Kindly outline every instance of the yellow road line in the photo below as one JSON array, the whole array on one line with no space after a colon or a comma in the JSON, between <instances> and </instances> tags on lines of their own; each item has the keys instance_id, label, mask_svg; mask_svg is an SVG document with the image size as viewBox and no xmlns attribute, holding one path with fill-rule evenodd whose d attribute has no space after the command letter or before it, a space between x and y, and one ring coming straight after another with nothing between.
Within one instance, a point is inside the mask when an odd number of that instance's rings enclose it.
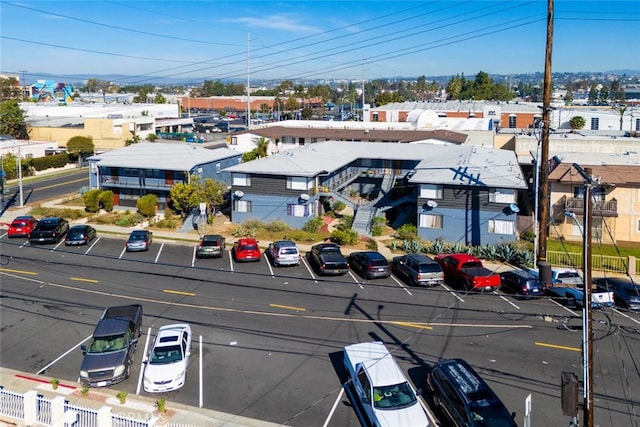
<instances>
[{"instance_id":1,"label":"yellow road line","mask_svg":"<svg viewBox=\"0 0 640 427\"><path fill-rule=\"evenodd\" d=\"M95 279L82 278L78 277L70 277L70 280L86 282L93 283L98 283L99 281Z\"/></svg>"},{"instance_id":2,"label":"yellow road line","mask_svg":"<svg viewBox=\"0 0 640 427\"><path fill-rule=\"evenodd\" d=\"M168 293L181 295L190 296L196 296L196 294L194 293L189 292L177 291L165 289L163 292Z\"/></svg>"},{"instance_id":3,"label":"yellow road line","mask_svg":"<svg viewBox=\"0 0 640 427\"><path fill-rule=\"evenodd\" d=\"M82 179L78 179L70 181L66 181L62 183L54 184L42 187L36 188L34 188L34 191L38 191L52 188L60 186L83 181L88 181L87 178L80 178Z\"/></svg>"},{"instance_id":4,"label":"yellow road line","mask_svg":"<svg viewBox=\"0 0 640 427\"><path fill-rule=\"evenodd\" d=\"M306 311L306 309L304 308L292 306L283 305L275 304L269 304L270 307L288 309L298 311Z\"/></svg>"},{"instance_id":5,"label":"yellow road line","mask_svg":"<svg viewBox=\"0 0 640 427\"><path fill-rule=\"evenodd\" d=\"M582 350L579 348L552 344L537 342L535 342L535 345L545 347L572 351L579 352Z\"/></svg>"},{"instance_id":6,"label":"yellow road line","mask_svg":"<svg viewBox=\"0 0 640 427\"><path fill-rule=\"evenodd\" d=\"M40 273L34 272L20 270L17 270L4 268L0 268L0 271L7 272L24 274L31 275L37 275Z\"/></svg>"},{"instance_id":7,"label":"yellow road line","mask_svg":"<svg viewBox=\"0 0 640 427\"><path fill-rule=\"evenodd\" d=\"M392 321L391 324L403 326L406 326L420 329L424 329L433 330L433 327L427 325L414 323L399 321Z\"/></svg>"}]
</instances>

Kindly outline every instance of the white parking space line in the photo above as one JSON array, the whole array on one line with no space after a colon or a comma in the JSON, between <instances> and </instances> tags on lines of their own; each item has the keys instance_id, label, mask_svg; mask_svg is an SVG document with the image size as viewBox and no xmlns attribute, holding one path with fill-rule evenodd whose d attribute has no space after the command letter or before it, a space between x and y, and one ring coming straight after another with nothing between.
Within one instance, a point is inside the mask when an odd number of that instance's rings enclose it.
<instances>
[{"instance_id":1,"label":"white parking space line","mask_svg":"<svg viewBox=\"0 0 640 427\"><path fill-rule=\"evenodd\" d=\"M137 395L139 395L141 390L141 385L143 380L145 364L145 360L147 356L148 352L149 343L151 335L151 327L149 327L147 333L146 341L145 342L145 346L142 359L140 372L137 385L136 394Z\"/></svg>"},{"instance_id":2,"label":"white parking space line","mask_svg":"<svg viewBox=\"0 0 640 427\"><path fill-rule=\"evenodd\" d=\"M56 246L49 251L52 252L56 250L60 245L64 243L64 239L62 240L56 245L54 245Z\"/></svg>"},{"instance_id":3,"label":"white parking space line","mask_svg":"<svg viewBox=\"0 0 640 427\"><path fill-rule=\"evenodd\" d=\"M119 259L121 259L124 255L126 251L126 244L125 246L122 250L121 255L120 253Z\"/></svg>"},{"instance_id":4,"label":"white parking space line","mask_svg":"<svg viewBox=\"0 0 640 427\"><path fill-rule=\"evenodd\" d=\"M312 269L305 259L305 257L302 257L301 260L307 269L312 278L313 279L314 279L317 284L318 281L314 274Z\"/></svg>"},{"instance_id":5,"label":"white parking space line","mask_svg":"<svg viewBox=\"0 0 640 427\"><path fill-rule=\"evenodd\" d=\"M199 338L199 407L202 408L203 406L203 356L202 335L200 335Z\"/></svg>"},{"instance_id":6,"label":"white parking space line","mask_svg":"<svg viewBox=\"0 0 640 427\"><path fill-rule=\"evenodd\" d=\"M47 371L51 366L71 352L75 350L92 337L92 335L89 335L88 337L81 341L77 344L55 359L36 373L40 375Z\"/></svg>"},{"instance_id":7,"label":"white parking space line","mask_svg":"<svg viewBox=\"0 0 640 427\"><path fill-rule=\"evenodd\" d=\"M21 243L20 248L22 248L27 245L29 245L29 241L28 240L26 241L22 244Z\"/></svg>"},{"instance_id":8,"label":"white parking space line","mask_svg":"<svg viewBox=\"0 0 640 427\"><path fill-rule=\"evenodd\" d=\"M360 282L357 277L353 274L353 272L349 270L348 273L354 281L361 289L364 289L364 287Z\"/></svg>"},{"instance_id":9,"label":"white parking space line","mask_svg":"<svg viewBox=\"0 0 640 427\"><path fill-rule=\"evenodd\" d=\"M398 279L394 276L392 276L394 275L390 276L404 291L410 295L412 295L412 294L404 284Z\"/></svg>"},{"instance_id":10,"label":"white parking space line","mask_svg":"<svg viewBox=\"0 0 640 427\"><path fill-rule=\"evenodd\" d=\"M512 302L512 301L496 291L493 291L494 294L497 295L506 302L513 306L514 307L519 310L520 308L519 306Z\"/></svg>"},{"instance_id":11,"label":"white parking space line","mask_svg":"<svg viewBox=\"0 0 640 427\"><path fill-rule=\"evenodd\" d=\"M275 277L275 275L273 267L269 259L269 258L266 253L263 253L263 255L265 259L266 263L269 268L271 276L274 277Z\"/></svg>"},{"instance_id":12,"label":"white parking space line","mask_svg":"<svg viewBox=\"0 0 640 427\"><path fill-rule=\"evenodd\" d=\"M85 251L84 255L87 255L91 250L97 244L101 237L102 236L98 236L97 238L91 246Z\"/></svg>"},{"instance_id":13,"label":"white parking space line","mask_svg":"<svg viewBox=\"0 0 640 427\"><path fill-rule=\"evenodd\" d=\"M341 400L344 393L344 387L341 387L340 391L323 425L323 427L327 427L336 409Z\"/></svg>"},{"instance_id":14,"label":"white parking space line","mask_svg":"<svg viewBox=\"0 0 640 427\"><path fill-rule=\"evenodd\" d=\"M578 313L572 310L560 303L550 298L549 301L564 309L570 313L574 316L578 316Z\"/></svg>"},{"instance_id":15,"label":"white parking space line","mask_svg":"<svg viewBox=\"0 0 640 427\"><path fill-rule=\"evenodd\" d=\"M194 246L193 251L191 265L191 267L194 267L195 263L196 257L197 246Z\"/></svg>"},{"instance_id":16,"label":"white parking space line","mask_svg":"<svg viewBox=\"0 0 640 427\"><path fill-rule=\"evenodd\" d=\"M461 297L454 291L446 285L444 284L440 285L447 290L455 297L461 302L464 302L464 299Z\"/></svg>"},{"instance_id":17,"label":"white parking space line","mask_svg":"<svg viewBox=\"0 0 640 427\"><path fill-rule=\"evenodd\" d=\"M8 231L4 233L0 236L0 238L2 238L8 235Z\"/></svg>"},{"instance_id":18,"label":"white parking space line","mask_svg":"<svg viewBox=\"0 0 640 427\"><path fill-rule=\"evenodd\" d=\"M621 311L617 309L613 308L612 310L618 314L619 314L628 319L638 324L640 324L640 321L632 317Z\"/></svg>"},{"instance_id":19,"label":"white parking space line","mask_svg":"<svg viewBox=\"0 0 640 427\"><path fill-rule=\"evenodd\" d=\"M161 254L163 248L165 244L166 243L162 243L156 257L154 261L154 263L157 263Z\"/></svg>"}]
</instances>

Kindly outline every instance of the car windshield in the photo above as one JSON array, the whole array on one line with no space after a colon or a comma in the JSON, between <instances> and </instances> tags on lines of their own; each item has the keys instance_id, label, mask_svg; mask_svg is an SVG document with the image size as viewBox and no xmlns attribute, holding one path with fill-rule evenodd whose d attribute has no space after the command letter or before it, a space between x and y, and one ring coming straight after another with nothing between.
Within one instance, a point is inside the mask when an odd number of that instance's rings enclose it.
<instances>
[{"instance_id":1,"label":"car windshield","mask_svg":"<svg viewBox=\"0 0 640 427\"><path fill-rule=\"evenodd\" d=\"M83 237L84 231L85 230L77 229L70 229L67 235L68 238Z\"/></svg>"},{"instance_id":2,"label":"car windshield","mask_svg":"<svg viewBox=\"0 0 640 427\"><path fill-rule=\"evenodd\" d=\"M46 222L42 222L38 224L38 228L41 230L47 231L56 229L58 225L58 222L48 221Z\"/></svg>"},{"instance_id":3,"label":"car windshield","mask_svg":"<svg viewBox=\"0 0 640 427\"><path fill-rule=\"evenodd\" d=\"M417 398L407 382L390 386L374 387L373 393L374 399L374 407L381 409L396 409L410 406L417 402Z\"/></svg>"},{"instance_id":4,"label":"car windshield","mask_svg":"<svg viewBox=\"0 0 640 427\"><path fill-rule=\"evenodd\" d=\"M640 287L626 287L624 290L624 291L628 296L635 297L640 296Z\"/></svg>"},{"instance_id":5,"label":"car windshield","mask_svg":"<svg viewBox=\"0 0 640 427\"><path fill-rule=\"evenodd\" d=\"M220 246L220 244L218 240L203 240L202 245L205 246Z\"/></svg>"},{"instance_id":6,"label":"car windshield","mask_svg":"<svg viewBox=\"0 0 640 427\"><path fill-rule=\"evenodd\" d=\"M388 263L386 260L382 259L375 259L371 261L371 265L374 266L376 266L383 267L388 265Z\"/></svg>"},{"instance_id":7,"label":"car windshield","mask_svg":"<svg viewBox=\"0 0 640 427\"><path fill-rule=\"evenodd\" d=\"M441 271L441 269L439 265L435 263L429 263L425 264L420 264L419 267L419 271L422 273L437 273Z\"/></svg>"},{"instance_id":8,"label":"car windshield","mask_svg":"<svg viewBox=\"0 0 640 427\"><path fill-rule=\"evenodd\" d=\"M129 240L132 241L137 241L146 240L146 235L144 234L131 234Z\"/></svg>"},{"instance_id":9,"label":"car windshield","mask_svg":"<svg viewBox=\"0 0 640 427\"><path fill-rule=\"evenodd\" d=\"M183 359L181 349L179 345L174 345L172 346L166 346L154 348L154 349L149 360L150 364L158 365L165 364L174 363Z\"/></svg>"},{"instance_id":10,"label":"car windshield","mask_svg":"<svg viewBox=\"0 0 640 427\"><path fill-rule=\"evenodd\" d=\"M246 244L240 246L240 249L244 251L253 251L257 250L257 245L253 244Z\"/></svg>"},{"instance_id":11,"label":"car windshield","mask_svg":"<svg viewBox=\"0 0 640 427\"><path fill-rule=\"evenodd\" d=\"M280 254L287 255L295 255L299 252L294 248L284 248L280 250Z\"/></svg>"},{"instance_id":12,"label":"car windshield","mask_svg":"<svg viewBox=\"0 0 640 427\"><path fill-rule=\"evenodd\" d=\"M117 351L126 348L126 340L124 335L116 335L113 336L94 338L89 347L87 351L89 353L101 353L113 351Z\"/></svg>"},{"instance_id":13,"label":"car windshield","mask_svg":"<svg viewBox=\"0 0 640 427\"><path fill-rule=\"evenodd\" d=\"M561 272L563 273L558 273L557 277L558 279L575 278L580 278L579 274L576 272Z\"/></svg>"},{"instance_id":14,"label":"car windshield","mask_svg":"<svg viewBox=\"0 0 640 427\"><path fill-rule=\"evenodd\" d=\"M23 227L27 225L27 223L23 221L15 221L10 225L13 227Z\"/></svg>"},{"instance_id":15,"label":"car windshield","mask_svg":"<svg viewBox=\"0 0 640 427\"><path fill-rule=\"evenodd\" d=\"M504 406L494 399L482 399L473 401L470 408L473 421L473 426L501 427L505 426L509 427L515 425L513 420Z\"/></svg>"}]
</instances>

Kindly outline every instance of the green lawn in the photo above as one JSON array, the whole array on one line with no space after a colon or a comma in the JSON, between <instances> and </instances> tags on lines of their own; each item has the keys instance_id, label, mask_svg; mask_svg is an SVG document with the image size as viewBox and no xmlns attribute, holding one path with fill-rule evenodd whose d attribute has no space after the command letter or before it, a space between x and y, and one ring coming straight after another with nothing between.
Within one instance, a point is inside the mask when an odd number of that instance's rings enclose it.
<instances>
[{"instance_id":1,"label":"green lawn","mask_svg":"<svg viewBox=\"0 0 640 427\"><path fill-rule=\"evenodd\" d=\"M609 245L601 245L593 244L591 248L593 255L618 256L622 256L624 257L633 256L640 259L640 248L633 248ZM583 253L583 248L582 244L571 242L562 242L555 240L547 240L547 250L550 251L574 253Z\"/></svg>"}]
</instances>

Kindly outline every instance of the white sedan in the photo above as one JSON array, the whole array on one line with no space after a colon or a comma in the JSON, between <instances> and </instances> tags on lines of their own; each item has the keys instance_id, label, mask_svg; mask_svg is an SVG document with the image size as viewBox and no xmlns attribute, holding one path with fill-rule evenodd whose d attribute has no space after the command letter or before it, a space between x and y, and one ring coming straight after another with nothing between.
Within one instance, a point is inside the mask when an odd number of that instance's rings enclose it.
<instances>
[{"instance_id":1,"label":"white sedan","mask_svg":"<svg viewBox=\"0 0 640 427\"><path fill-rule=\"evenodd\" d=\"M191 351L191 327L187 324L173 324L160 327L148 356L145 361L146 366L144 372L144 390L147 392L163 392L175 390L180 388L184 385L186 377L186 372Z\"/></svg>"}]
</instances>

